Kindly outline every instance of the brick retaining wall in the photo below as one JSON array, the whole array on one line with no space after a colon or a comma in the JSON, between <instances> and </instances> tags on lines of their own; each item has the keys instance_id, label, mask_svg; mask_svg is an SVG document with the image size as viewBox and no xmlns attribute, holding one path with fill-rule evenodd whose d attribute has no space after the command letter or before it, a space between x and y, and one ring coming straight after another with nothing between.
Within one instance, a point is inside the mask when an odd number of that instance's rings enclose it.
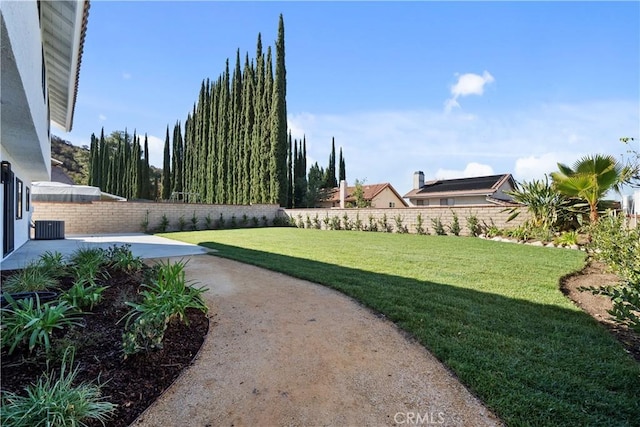
<instances>
[{"instance_id":1,"label":"brick retaining wall","mask_svg":"<svg viewBox=\"0 0 640 427\"><path fill-rule=\"evenodd\" d=\"M245 214L250 226L253 216L259 220L259 225L263 224L263 217L266 217L270 225L281 210L277 205L260 204L252 205L218 205L171 203L126 202L97 201L86 203L41 202L32 202L33 209L32 220L60 220L65 222L65 234L69 235L78 234L102 234L140 232L144 231L143 223L148 216L148 230L158 230L164 213L169 221L168 231L179 229L178 220L182 216L186 222L185 230L191 229L191 219L195 213L198 220L198 229L205 229L205 217L209 214L215 224L221 214L228 225L233 215L239 224Z\"/></svg>"}]
</instances>

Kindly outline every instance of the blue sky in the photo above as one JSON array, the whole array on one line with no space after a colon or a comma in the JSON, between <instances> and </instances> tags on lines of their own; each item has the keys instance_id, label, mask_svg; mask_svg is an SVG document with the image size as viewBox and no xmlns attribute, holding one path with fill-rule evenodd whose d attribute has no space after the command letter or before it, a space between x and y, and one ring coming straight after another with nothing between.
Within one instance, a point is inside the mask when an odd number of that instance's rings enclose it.
<instances>
[{"instance_id":1,"label":"blue sky","mask_svg":"<svg viewBox=\"0 0 640 427\"><path fill-rule=\"evenodd\" d=\"M88 145L91 133L127 129L149 134L151 163L161 167L165 127L186 119L204 78L216 79L224 69L226 59L235 60L236 49L254 59L258 32L265 46L275 44L279 13L285 17L288 121L294 137L306 136L309 162L327 166L333 136L344 153L350 185L357 179L371 183L390 182L402 195L411 189L413 171L423 170L427 179L512 173L517 180L531 180L554 170L558 161L571 164L581 156L595 153L624 154L628 148L617 140L626 135L640 138L640 2L373 2L121 2L92 1L82 63L73 132L65 134L55 128L53 132L77 145Z\"/></svg>"}]
</instances>

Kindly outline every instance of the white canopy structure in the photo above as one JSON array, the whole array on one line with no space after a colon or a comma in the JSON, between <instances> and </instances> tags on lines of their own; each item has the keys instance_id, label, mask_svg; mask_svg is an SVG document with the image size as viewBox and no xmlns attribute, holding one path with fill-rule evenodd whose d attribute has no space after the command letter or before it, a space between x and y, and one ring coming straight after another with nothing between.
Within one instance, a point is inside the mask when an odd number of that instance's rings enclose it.
<instances>
[{"instance_id":1,"label":"white canopy structure","mask_svg":"<svg viewBox=\"0 0 640 427\"><path fill-rule=\"evenodd\" d=\"M32 183L31 195L33 201L54 202L87 202L108 199L113 200L126 201L126 199L121 197L101 192L101 188L83 185L72 185L56 182L40 181Z\"/></svg>"}]
</instances>

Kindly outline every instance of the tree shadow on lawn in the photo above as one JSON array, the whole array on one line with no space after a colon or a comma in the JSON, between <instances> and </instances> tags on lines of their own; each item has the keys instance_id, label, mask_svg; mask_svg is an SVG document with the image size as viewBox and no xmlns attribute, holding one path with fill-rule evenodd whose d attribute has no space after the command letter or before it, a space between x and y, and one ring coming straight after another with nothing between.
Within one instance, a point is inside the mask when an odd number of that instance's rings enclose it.
<instances>
[{"instance_id":1,"label":"tree shadow on lawn","mask_svg":"<svg viewBox=\"0 0 640 427\"><path fill-rule=\"evenodd\" d=\"M640 378L640 366L597 321L577 308L573 310L454 286L349 268L306 259L281 255L211 242L200 242L204 246L219 251L212 255L232 259L321 284L336 289L386 317L414 337L444 363L491 409L509 425L638 425Z\"/></svg>"}]
</instances>

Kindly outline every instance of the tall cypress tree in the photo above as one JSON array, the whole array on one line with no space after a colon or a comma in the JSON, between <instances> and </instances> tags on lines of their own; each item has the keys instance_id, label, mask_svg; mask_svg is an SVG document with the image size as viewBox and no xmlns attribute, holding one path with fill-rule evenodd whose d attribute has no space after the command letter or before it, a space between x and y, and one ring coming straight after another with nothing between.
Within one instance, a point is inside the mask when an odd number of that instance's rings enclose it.
<instances>
[{"instance_id":1,"label":"tall cypress tree","mask_svg":"<svg viewBox=\"0 0 640 427\"><path fill-rule=\"evenodd\" d=\"M171 179L172 187L172 191L177 192L183 192L183 146L181 126L179 121L174 125L173 138L173 149Z\"/></svg>"},{"instance_id":2,"label":"tall cypress tree","mask_svg":"<svg viewBox=\"0 0 640 427\"><path fill-rule=\"evenodd\" d=\"M150 175L149 154L148 137L145 132L144 147L144 161L142 177L142 193L141 197L144 199L152 199L152 197L150 189L151 185L150 180Z\"/></svg>"},{"instance_id":3,"label":"tall cypress tree","mask_svg":"<svg viewBox=\"0 0 640 427\"><path fill-rule=\"evenodd\" d=\"M339 159L339 182L346 180L346 167L345 162L342 151L342 147L340 148Z\"/></svg>"},{"instance_id":4,"label":"tall cypress tree","mask_svg":"<svg viewBox=\"0 0 640 427\"><path fill-rule=\"evenodd\" d=\"M168 200L170 197L172 187L171 182L171 169L170 146L169 132L169 128L167 125L165 142L164 146L163 169L162 194L162 200Z\"/></svg>"},{"instance_id":5,"label":"tall cypress tree","mask_svg":"<svg viewBox=\"0 0 640 427\"><path fill-rule=\"evenodd\" d=\"M270 202L277 203L281 206L287 206L288 182L287 171L287 120L286 97L286 81L284 23L282 14L280 14L279 21L278 36L276 42L276 57L275 76L273 88L271 118L271 138L270 167L271 175Z\"/></svg>"}]
</instances>

